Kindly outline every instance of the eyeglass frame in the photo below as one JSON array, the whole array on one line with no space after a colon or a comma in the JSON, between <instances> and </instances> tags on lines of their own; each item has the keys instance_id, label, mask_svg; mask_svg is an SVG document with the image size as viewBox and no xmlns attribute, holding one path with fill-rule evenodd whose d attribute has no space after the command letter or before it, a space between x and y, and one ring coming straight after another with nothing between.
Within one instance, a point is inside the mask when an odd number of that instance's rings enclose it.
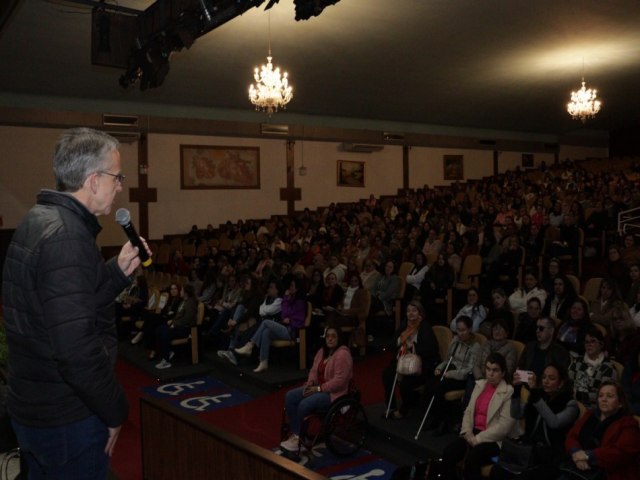
<instances>
[{"instance_id":1,"label":"eyeglass frame","mask_svg":"<svg viewBox=\"0 0 640 480\"><path fill-rule=\"evenodd\" d=\"M126 176L120 173L118 174L114 174L104 171L98 171L97 173L101 174L105 174L109 176L114 177L118 183L122 185L124 182L126 178Z\"/></svg>"}]
</instances>

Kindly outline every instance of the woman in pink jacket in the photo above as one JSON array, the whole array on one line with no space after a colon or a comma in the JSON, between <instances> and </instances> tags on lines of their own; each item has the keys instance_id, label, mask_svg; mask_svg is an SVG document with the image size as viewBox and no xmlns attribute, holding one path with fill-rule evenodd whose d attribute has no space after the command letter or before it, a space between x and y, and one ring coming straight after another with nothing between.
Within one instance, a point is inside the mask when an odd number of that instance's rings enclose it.
<instances>
[{"instance_id":1,"label":"woman in pink jacket","mask_svg":"<svg viewBox=\"0 0 640 480\"><path fill-rule=\"evenodd\" d=\"M334 400L348 393L349 386L353 373L353 363L350 351L345 345L341 345L339 330L334 327L328 327L325 332L325 345L317 352L306 383L302 386L287 392L285 399L285 409L292 435L280 444L283 449L293 452L297 452L299 448L299 436L301 424L304 418L312 413L320 411L327 411Z\"/></svg>"}]
</instances>

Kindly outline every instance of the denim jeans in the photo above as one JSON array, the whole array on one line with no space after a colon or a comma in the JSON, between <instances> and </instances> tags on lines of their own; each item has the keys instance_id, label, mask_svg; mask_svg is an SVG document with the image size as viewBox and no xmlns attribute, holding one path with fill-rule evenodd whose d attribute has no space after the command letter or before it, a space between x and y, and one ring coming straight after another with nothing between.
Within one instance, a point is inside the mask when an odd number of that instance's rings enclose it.
<instances>
[{"instance_id":1,"label":"denim jeans","mask_svg":"<svg viewBox=\"0 0 640 480\"><path fill-rule=\"evenodd\" d=\"M108 437L108 430L106 426L97 416L93 415L85 419L69 424L52 427L31 427L12 421L21 450L27 461L30 480L63 480L67 479L82 480L90 480L105 479L107 475L109 457L104 451Z\"/></svg>"},{"instance_id":2,"label":"denim jeans","mask_svg":"<svg viewBox=\"0 0 640 480\"><path fill-rule=\"evenodd\" d=\"M291 339L290 333L288 327L276 321L270 320L263 320L251 339L252 343L259 346L260 351L259 356L260 361L268 361L271 342L273 340L287 340Z\"/></svg>"},{"instance_id":3,"label":"denim jeans","mask_svg":"<svg viewBox=\"0 0 640 480\"><path fill-rule=\"evenodd\" d=\"M302 422L306 416L316 412L327 411L331 405L331 401L329 393L323 392L315 393L305 397L303 396L304 386L288 391L285 397L285 407L291 432L299 435Z\"/></svg>"}]
</instances>

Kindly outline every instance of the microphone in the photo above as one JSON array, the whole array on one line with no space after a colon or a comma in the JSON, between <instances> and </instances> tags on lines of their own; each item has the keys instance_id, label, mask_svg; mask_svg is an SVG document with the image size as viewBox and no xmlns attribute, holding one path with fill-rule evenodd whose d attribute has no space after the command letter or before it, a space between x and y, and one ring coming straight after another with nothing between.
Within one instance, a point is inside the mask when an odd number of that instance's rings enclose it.
<instances>
[{"instance_id":1,"label":"microphone","mask_svg":"<svg viewBox=\"0 0 640 480\"><path fill-rule=\"evenodd\" d=\"M117 223L121 225L129 240L133 246L137 247L139 251L138 255L143 266L147 267L151 265L152 261L147 252L139 236L131 222L130 212L126 208L121 208L116 211L115 216Z\"/></svg>"}]
</instances>

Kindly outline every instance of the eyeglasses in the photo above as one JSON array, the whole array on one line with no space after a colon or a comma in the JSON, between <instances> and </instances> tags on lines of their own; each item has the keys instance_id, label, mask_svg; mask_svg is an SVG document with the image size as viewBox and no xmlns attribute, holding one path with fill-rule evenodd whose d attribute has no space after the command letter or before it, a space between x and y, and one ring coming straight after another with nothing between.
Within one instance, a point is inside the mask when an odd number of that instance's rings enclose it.
<instances>
[{"instance_id":1,"label":"eyeglasses","mask_svg":"<svg viewBox=\"0 0 640 480\"><path fill-rule=\"evenodd\" d=\"M124 175L120 174L114 174L104 171L99 171L98 173L107 175L115 178L118 183L123 184L126 178Z\"/></svg>"}]
</instances>

